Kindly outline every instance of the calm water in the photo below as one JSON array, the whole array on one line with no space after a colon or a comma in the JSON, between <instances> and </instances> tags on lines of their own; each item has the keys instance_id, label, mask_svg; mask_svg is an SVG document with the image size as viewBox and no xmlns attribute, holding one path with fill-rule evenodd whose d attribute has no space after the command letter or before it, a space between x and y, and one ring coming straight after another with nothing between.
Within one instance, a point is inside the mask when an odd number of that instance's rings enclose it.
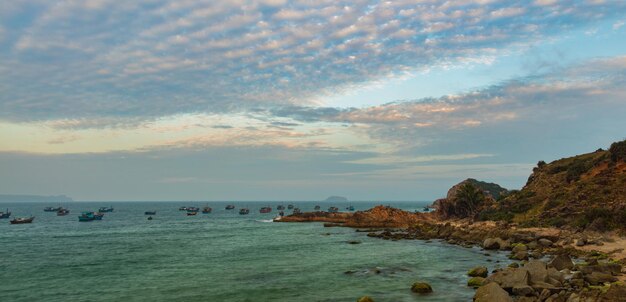
<instances>
[{"instance_id":1,"label":"calm water","mask_svg":"<svg viewBox=\"0 0 626 302\"><path fill-rule=\"evenodd\" d=\"M377 301L470 301L474 291L467 288L465 272L475 265L487 265L490 269L507 264L504 255L485 256L479 248L468 249L438 242L408 241L388 241L372 238L348 228L324 228L320 223L270 223L276 212L277 201L270 204L275 210L269 214L259 214L258 209L268 203L234 203L237 207L248 206L251 214L243 217L235 210L224 210L226 203L211 202L213 213L187 217L177 209L183 205L203 207L202 203L158 202L132 202L98 203L76 202L63 205L73 211L70 215L61 217L43 211L44 207L57 205L33 203L0 204L2 208L8 207L15 216L37 216L33 224L11 225L7 219L0 220L0 291L3 301L294 301L354 301L362 295L370 295ZM115 212L106 214L103 221L78 222L78 212L110 205L115 208ZM433 286L435 292L428 296L413 295L409 290L411 283L418 280L425 280ZM422 208L425 203L391 203L392 206L412 210ZM316 202L297 202L302 211L312 210ZM149 222L143 214L147 210L157 210L157 215ZM357 210L370 208L375 203L353 203ZM348 240L360 240L363 244L347 244ZM331 204L320 203L324 210Z\"/></svg>"}]
</instances>

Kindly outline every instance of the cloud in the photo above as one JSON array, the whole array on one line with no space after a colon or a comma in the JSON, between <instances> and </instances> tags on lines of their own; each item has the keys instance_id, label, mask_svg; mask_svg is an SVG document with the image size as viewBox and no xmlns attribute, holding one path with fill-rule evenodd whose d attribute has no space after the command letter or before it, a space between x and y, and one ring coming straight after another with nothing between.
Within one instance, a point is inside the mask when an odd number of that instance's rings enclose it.
<instances>
[{"instance_id":1,"label":"cloud","mask_svg":"<svg viewBox=\"0 0 626 302\"><path fill-rule=\"evenodd\" d=\"M5 37L0 48L0 119L15 121L58 119L142 118L149 119L183 113L226 113L245 112L257 107L288 106L309 106L314 97L417 70L426 70L434 66L484 62L520 47L539 43L547 37L625 14L626 4L618 1L597 5L583 1L535 1L535 5L521 6L509 1L402 1L384 2L371 0L323 2L270 0L262 1L179 1L151 0L124 2L109 0L52 2L29 0L4 2L0 14L0 28L4 28Z\"/></svg>"},{"instance_id":2,"label":"cloud","mask_svg":"<svg viewBox=\"0 0 626 302\"><path fill-rule=\"evenodd\" d=\"M621 20L622 21L618 21L613 24L612 27L613 30L617 30L624 26L626 23L625 21Z\"/></svg>"}]
</instances>

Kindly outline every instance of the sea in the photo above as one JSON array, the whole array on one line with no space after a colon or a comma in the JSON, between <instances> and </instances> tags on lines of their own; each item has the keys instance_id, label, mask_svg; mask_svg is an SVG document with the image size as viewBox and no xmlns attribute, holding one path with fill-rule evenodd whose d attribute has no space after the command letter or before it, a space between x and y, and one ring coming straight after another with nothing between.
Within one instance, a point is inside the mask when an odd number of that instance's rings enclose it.
<instances>
[{"instance_id":1,"label":"sea","mask_svg":"<svg viewBox=\"0 0 626 302\"><path fill-rule=\"evenodd\" d=\"M73 202L60 205L71 210L66 217L43 211L44 207L60 204L26 203L1 203L2 211L7 207L14 217L36 216L32 224L10 225L9 219L0 219L0 301L352 301L366 295L378 301L471 301L475 290L466 287L468 270L476 266L486 266L491 270L508 265L509 261L504 254L485 251L477 247L466 248L439 241L403 240L393 241L367 237L367 233L340 227L324 227L322 223L287 223L271 222L277 214L276 206L292 204L304 211L312 211L317 204L325 209L333 205L345 210L349 203L300 202L108 202ZM430 202L353 202L355 210L366 210L380 203L411 211L420 210ZM78 215L83 211L94 211L103 206L111 206L115 211L106 213L102 221L78 222ZM418 295L410 291L411 283L421 280L432 285L434 292L428 295ZM188 216L178 208L184 206L208 206L213 208L212 213ZM273 212L265 214L258 213L262 206L272 206ZM238 210L242 207L250 208L250 215L239 215ZM144 212L150 210L157 212L150 221ZM225 210L226 204L235 204L236 210Z\"/></svg>"}]
</instances>

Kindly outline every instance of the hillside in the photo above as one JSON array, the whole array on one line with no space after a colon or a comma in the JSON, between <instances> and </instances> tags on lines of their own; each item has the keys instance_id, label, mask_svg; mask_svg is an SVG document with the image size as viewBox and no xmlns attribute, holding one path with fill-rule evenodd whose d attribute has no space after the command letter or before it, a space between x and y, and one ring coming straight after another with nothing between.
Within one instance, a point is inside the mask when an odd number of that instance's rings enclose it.
<instances>
[{"instance_id":1,"label":"hillside","mask_svg":"<svg viewBox=\"0 0 626 302\"><path fill-rule=\"evenodd\" d=\"M493 206L482 211L478 216L483 220L505 220L518 223L522 226L568 226L579 229L586 229L602 231L619 228L626 229L626 141L613 143L608 151L600 149L595 152L557 160L547 164L543 160L539 162L522 190L518 191L512 191Z\"/></svg>"}]
</instances>

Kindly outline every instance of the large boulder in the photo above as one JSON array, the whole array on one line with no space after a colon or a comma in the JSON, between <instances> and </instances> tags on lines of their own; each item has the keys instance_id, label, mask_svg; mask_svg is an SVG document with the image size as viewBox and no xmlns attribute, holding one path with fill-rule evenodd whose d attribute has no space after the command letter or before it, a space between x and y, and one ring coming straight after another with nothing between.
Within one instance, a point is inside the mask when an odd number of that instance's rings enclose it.
<instances>
[{"instance_id":1,"label":"large boulder","mask_svg":"<svg viewBox=\"0 0 626 302\"><path fill-rule=\"evenodd\" d=\"M546 263L538 260L531 260L520 270L525 270L529 272L530 280L528 280L532 283L541 282L546 282L548 279L548 273Z\"/></svg>"},{"instance_id":2,"label":"large boulder","mask_svg":"<svg viewBox=\"0 0 626 302\"><path fill-rule=\"evenodd\" d=\"M500 238L486 238L483 242L483 248L489 250L498 250L496 249L504 250L510 248L510 243Z\"/></svg>"},{"instance_id":3,"label":"large boulder","mask_svg":"<svg viewBox=\"0 0 626 302\"><path fill-rule=\"evenodd\" d=\"M473 299L474 302L512 302L513 300L505 290L501 288L498 284L492 282L486 285L479 287L476 292Z\"/></svg>"},{"instance_id":4,"label":"large boulder","mask_svg":"<svg viewBox=\"0 0 626 302\"><path fill-rule=\"evenodd\" d=\"M468 272L468 276L473 277L479 277L486 278L488 275L488 269L485 267L475 267Z\"/></svg>"},{"instance_id":5,"label":"large boulder","mask_svg":"<svg viewBox=\"0 0 626 302\"><path fill-rule=\"evenodd\" d=\"M411 287L411 291L415 293L425 294L433 292L433 290L431 286L427 283L423 282L415 282Z\"/></svg>"},{"instance_id":6,"label":"large boulder","mask_svg":"<svg viewBox=\"0 0 626 302\"><path fill-rule=\"evenodd\" d=\"M506 270L499 271L486 278L487 282L495 282L501 287L507 290L510 290L514 287L521 287L530 285L529 280L530 276L528 271L523 269L508 269Z\"/></svg>"},{"instance_id":7,"label":"large boulder","mask_svg":"<svg viewBox=\"0 0 626 302\"><path fill-rule=\"evenodd\" d=\"M568 255L562 254L561 255L557 255L549 264L550 266L555 268L555 269L560 271L564 269L568 269L570 270L574 268L574 264L570 257Z\"/></svg>"}]
</instances>

